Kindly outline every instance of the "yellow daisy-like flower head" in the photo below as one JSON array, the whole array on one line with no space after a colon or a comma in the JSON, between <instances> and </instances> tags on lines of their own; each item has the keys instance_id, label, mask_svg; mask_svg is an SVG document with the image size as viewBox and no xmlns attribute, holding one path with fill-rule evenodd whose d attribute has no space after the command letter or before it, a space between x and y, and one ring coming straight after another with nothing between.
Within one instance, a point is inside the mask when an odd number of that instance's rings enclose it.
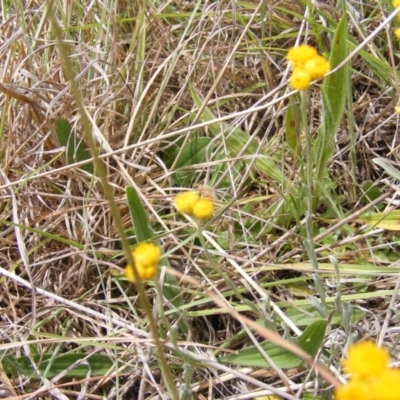
<instances>
[{"instance_id":1,"label":"yellow daisy-like flower head","mask_svg":"<svg viewBox=\"0 0 400 400\"><path fill-rule=\"evenodd\" d=\"M400 114L400 106L395 106L394 108L396 113L399 114Z\"/></svg>"},{"instance_id":2,"label":"yellow daisy-like flower head","mask_svg":"<svg viewBox=\"0 0 400 400\"><path fill-rule=\"evenodd\" d=\"M287 58L293 68L302 68L306 62L318 56L316 49L311 46L307 45L299 45L301 46L294 47L289 50L286 58Z\"/></svg>"},{"instance_id":3,"label":"yellow daisy-like flower head","mask_svg":"<svg viewBox=\"0 0 400 400\"><path fill-rule=\"evenodd\" d=\"M335 400L374 400L370 393L368 389L368 385L366 385L364 381L360 380L351 380L345 385L340 387L335 390Z\"/></svg>"},{"instance_id":4,"label":"yellow daisy-like flower head","mask_svg":"<svg viewBox=\"0 0 400 400\"><path fill-rule=\"evenodd\" d=\"M400 370L396 369L392 369L386 368L378 377L371 382L370 387L370 391L374 399L385 400L400 400L400 384L399 386L400 378Z\"/></svg>"},{"instance_id":5,"label":"yellow daisy-like flower head","mask_svg":"<svg viewBox=\"0 0 400 400\"><path fill-rule=\"evenodd\" d=\"M313 80L318 79L324 77L330 70L330 62L323 57L318 55L319 56L317 56L310 60L306 61L304 68L304 69L310 76L312 81Z\"/></svg>"},{"instance_id":6,"label":"yellow daisy-like flower head","mask_svg":"<svg viewBox=\"0 0 400 400\"><path fill-rule=\"evenodd\" d=\"M196 191L190 191L179 194L175 199L174 204L178 211L184 214L191 216L200 220L206 219L211 217L213 213L214 207L214 203L212 199L204 197L200 197L199 193Z\"/></svg>"},{"instance_id":7,"label":"yellow daisy-like flower head","mask_svg":"<svg viewBox=\"0 0 400 400\"><path fill-rule=\"evenodd\" d=\"M400 0L393 0L392 4L394 8L396 8L400 6Z\"/></svg>"},{"instance_id":8,"label":"yellow daisy-like flower head","mask_svg":"<svg viewBox=\"0 0 400 400\"><path fill-rule=\"evenodd\" d=\"M354 378L359 379L370 378L379 375L387 366L390 358L387 350L376 346L373 342L367 341L360 342L350 347L346 359L343 361L343 365L346 372L351 374Z\"/></svg>"},{"instance_id":9,"label":"yellow daisy-like flower head","mask_svg":"<svg viewBox=\"0 0 400 400\"><path fill-rule=\"evenodd\" d=\"M199 199L199 195L198 192L193 191L190 191L179 194L175 198L174 204L176 208L180 213L189 215L193 215L193 210L194 206Z\"/></svg>"},{"instance_id":10,"label":"yellow daisy-like flower head","mask_svg":"<svg viewBox=\"0 0 400 400\"><path fill-rule=\"evenodd\" d=\"M214 209L214 205L212 201L212 200L205 198L200 198L196 203L193 208L193 216L196 218L201 220L210 218L212 216Z\"/></svg>"},{"instance_id":11,"label":"yellow daisy-like flower head","mask_svg":"<svg viewBox=\"0 0 400 400\"><path fill-rule=\"evenodd\" d=\"M136 248L132 250L132 255L137 272L141 280L146 280L153 279L157 273L157 269L161 255L161 248L153 243L147 242L141 242ZM130 282L135 283L135 277L132 266L128 264L125 269L125 274L127 278Z\"/></svg>"},{"instance_id":12,"label":"yellow daisy-like flower head","mask_svg":"<svg viewBox=\"0 0 400 400\"><path fill-rule=\"evenodd\" d=\"M394 30L394 34L397 39L400 40L400 28L398 28Z\"/></svg>"},{"instance_id":13,"label":"yellow daisy-like flower head","mask_svg":"<svg viewBox=\"0 0 400 400\"><path fill-rule=\"evenodd\" d=\"M293 72L290 78L290 84L293 89L302 90L308 89L310 85L311 81L311 77L310 76L305 70L298 68L296 68Z\"/></svg>"}]
</instances>

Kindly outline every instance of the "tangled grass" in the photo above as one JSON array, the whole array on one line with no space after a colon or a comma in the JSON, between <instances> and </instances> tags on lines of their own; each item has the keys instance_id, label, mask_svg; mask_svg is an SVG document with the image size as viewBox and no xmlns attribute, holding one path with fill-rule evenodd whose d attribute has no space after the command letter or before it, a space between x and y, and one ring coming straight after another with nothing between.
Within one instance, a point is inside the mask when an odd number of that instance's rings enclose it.
<instances>
[{"instance_id":1,"label":"tangled grass","mask_svg":"<svg viewBox=\"0 0 400 400\"><path fill-rule=\"evenodd\" d=\"M398 193L398 116L394 111L398 95L398 43L392 33L399 23L389 2L335 2L249 1L145 2L117 1L1 1L0 161L1 247L0 258L0 397L51 399L249 399L276 394L286 399L332 398L333 386L346 381L340 365L350 344L366 337L384 345L395 359L398 349L399 234ZM334 61L330 75L304 93L292 92L288 83L290 72L285 56L290 48L302 42L316 47L319 53ZM148 238L160 244L164 253L158 279L133 286L119 272L128 262L128 248ZM193 188L216 203L214 217L201 225L175 212L174 196Z\"/></svg>"}]
</instances>

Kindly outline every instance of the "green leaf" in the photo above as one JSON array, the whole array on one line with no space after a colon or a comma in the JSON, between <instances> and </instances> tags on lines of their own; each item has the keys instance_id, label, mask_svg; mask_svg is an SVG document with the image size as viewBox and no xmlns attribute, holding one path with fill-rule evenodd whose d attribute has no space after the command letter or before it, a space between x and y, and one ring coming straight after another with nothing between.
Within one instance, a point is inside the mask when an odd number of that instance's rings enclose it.
<instances>
[{"instance_id":1,"label":"green leaf","mask_svg":"<svg viewBox=\"0 0 400 400\"><path fill-rule=\"evenodd\" d=\"M315 356L319 350L322 344L324 339L327 326L327 321L324 319L320 319L309 325L303 333L298 339L298 343L301 348L305 351L312 356Z\"/></svg>"},{"instance_id":2,"label":"green leaf","mask_svg":"<svg viewBox=\"0 0 400 400\"><path fill-rule=\"evenodd\" d=\"M53 353L46 353L32 356L39 371L43 374L48 366L49 362L51 362L46 378L51 379L68 368L76 362L88 358L82 364L75 367L65 375L65 377L74 378L82 378L86 377L90 367L90 376L103 376L116 364L107 356L102 355L72 354L61 355L52 360ZM9 355L3 359L3 366L7 374L14 375L17 373L36 379L40 379L27 356L17 357Z\"/></svg>"},{"instance_id":3,"label":"green leaf","mask_svg":"<svg viewBox=\"0 0 400 400\"><path fill-rule=\"evenodd\" d=\"M61 146L66 146L66 159L68 164L72 164L76 162L84 161L92 158L90 152L84 149L82 142L75 134L67 120L61 118L56 121L55 126L57 137ZM83 170L91 174L95 173L94 172L94 167L92 162L86 164L79 167Z\"/></svg>"},{"instance_id":4,"label":"green leaf","mask_svg":"<svg viewBox=\"0 0 400 400\"><path fill-rule=\"evenodd\" d=\"M322 181L323 176L326 172L326 165L333 152L335 137L344 111L348 88L349 80L349 68L347 62L341 69L324 79L322 90L322 119L317 138L313 147L313 151L316 167L317 180ZM347 39L347 24L346 15L343 15L342 19L338 25L333 41L333 45L330 58L331 68L333 69L343 61L348 56Z\"/></svg>"},{"instance_id":5,"label":"green leaf","mask_svg":"<svg viewBox=\"0 0 400 400\"><path fill-rule=\"evenodd\" d=\"M195 169L190 169L179 171L181 169L203 163L207 160L207 154L211 153L210 145L211 139L207 137L199 137L201 138L196 138L186 143L182 149L184 139L179 140L176 144L169 146L165 152L165 163L168 168L174 167L177 171L173 174L173 179L175 184L180 186L187 187L191 186L191 184L197 172Z\"/></svg>"},{"instance_id":6,"label":"green leaf","mask_svg":"<svg viewBox=\"0 0 400 400\"><path fill-rule=\"evenodd\" d=\"M364 223L374 228L380 228L388 230L396 231L400 231L400 210L393 210L391 211L378 213L374 213L360 216L357 220L357 222Z\"/></svg>"},{"instance_id":7,"label":"green leaf","mask_svg":"<svg viewBox=\"0 0 400 400\"><path fill-rule=\"evenodd\" d=\"M320 319L309 325L303 333L297 340L298 345L309 354L313 356L317 353L323 341L327 325L326 320ZM218 359L223 363L245 366L264 367L269 367L269 364L255 346L253 346L239 351L238 354L225 356ZM259 344L266 353L277 366L285 369L297 367L302 363L302 360L292 353L284 349L269 341L265 341Z\"/></svg>"},{"instance_id":8,"label":"green leaf","mask_svg":"<svg viewBox=\"0 0 400 400\"><path fill-rule=\"evenodd\" d=\"M141 201L134 188L130 186L127 186L126 189L127 200L131 218L133 227L135 232L138 243L150 240L154 238L154 234L150 226L150 222L148 218L146 210L143 206Z\"/></svg>"}]
</instances>

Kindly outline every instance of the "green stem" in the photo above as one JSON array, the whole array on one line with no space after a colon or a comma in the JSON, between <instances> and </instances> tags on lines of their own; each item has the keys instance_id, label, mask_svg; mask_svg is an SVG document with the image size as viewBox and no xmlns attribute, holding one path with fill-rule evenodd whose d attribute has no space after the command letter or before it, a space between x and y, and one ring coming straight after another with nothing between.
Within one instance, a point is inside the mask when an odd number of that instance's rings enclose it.
<instances>
[{"instance_id":1,"label":"green stem","mask_svg":"<svg viewBox=\"0 0 400 400\"><path fill-rule=\"evenodd\" d=\"M314 190L313 167L312 146L312 140L309 128L308 119L308 90L300 91L301 99L301 110L302 126L304 130L306 143L306 188L307 200L306 223L306 227L307 237L304 242L304 245L310 260L310 262L314 270L313 277L316 288L320 298L323 312L326 314L326 308L325 293L318 271L318 260L315 252L314 241L313 223L314 201L314 194L317 190Z\"/></svg>"}]
</instances>

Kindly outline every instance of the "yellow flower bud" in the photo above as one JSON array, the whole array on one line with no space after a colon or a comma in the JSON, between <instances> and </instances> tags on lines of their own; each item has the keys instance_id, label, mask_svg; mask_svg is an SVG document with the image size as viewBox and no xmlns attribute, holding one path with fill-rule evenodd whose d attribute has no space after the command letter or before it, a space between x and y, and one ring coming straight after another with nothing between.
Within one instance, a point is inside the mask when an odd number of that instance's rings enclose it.
<instances>
[{"instance_id":1,"label":"yellow flower bud","mask_svg":"<svg viewBox=\"0 0 400 400\"><path fill-rule=\"evenodd\" d=\"M193 208L193 216L198 219L207 219L211 217L213 213L214 209L214 207L213 202L209 199L204 198L200 198L195 204Z\"/></svg>"},{"instance_id":2,"label":"yellow flower bud","mask_svg":"<svg viewBox=\"0 0 400 400\"><path fill-rule=\"evenodd\" d=\"M137 272L141 280L145 280L152 279L156 276L157 272L157 268L161 255L161 251L160 247L152 243L146 242L141 242L136 248L132 250L132 255ZM135 283L135 278L132 266L128 264L125 269L125 273L126 277L130 282Z\"/></svg>"},{"instance_id":3,"label":"yellow flower bud","mask_svg":"<svg viewBox=\"0 0 400 400\"><path fill-rule=\"evenodd\" d=\"M398 400L400 397L400 388L399 384L400 378L400 370L392 368L385 368L378 377L371 382L370 389L370 393L372 398L382 400Z\"/></svg>"},{"instance_id":4,"label":"yellow flower bud","mask_svg":"<svg viewBox=\"0 0 400 400\"><path fill-rule=\"evenodd\" d=\"M305 64L304 69L310 76L312 81L313 80L318 79L324 77L330 70L330 64L328 60L321 56L316 56L316 57L310 60L308 60Z\"/></svg>"},{"instance_id":5,"label":"yellow flower bud","mask_svg":"<svg viewBox=\"0 0 400 400\"><path fill-rule=\"evenodd\" d=\"M290 78L290 84L293 89L302 90L308 89L310 85L311 79L310 75L304 70L302 69L296 68L293 72Z\"/></svg>"},{"instance_id":6,"label":"yellow flower bud","mask_svg":"<svg viewBox=\"0 0 400 400\"><path fill-rule=\"evenodd\" d=\"M365 385L364 381L360 380L350 380L347 384L340 387L335 390L335 400L352 400L359 399L372 400L369 394L369 391L367 385Z\"/></svg>"},{"instance_id":7,"label":"yellow flower bud","mask_svg":"<svg viewBox=\"0 0 400 400\"><path fill-rule=\"evenodd\" d=\"M192 215L193 213L193 208L195 204L198 200L199 199L199 195L197 192L193 191L189 191L180 194L176 196L174 203L174 204L176 208L180 213L185 214Z\"/></svg>"},{"instance_id":8,"label":"yellow flower bud","mask_svg":"<svg viewBox=\"0 0 400 400\"><path fill-rule=\"evenodd\" d=\"M302 68L307 61L311 59L316 57L318 54L316 50L316 49L311 46L307 45L299 45L301 46L294 47L289 50L286 58L288 59L290 63L293 68Z\"/></svg>"},{"instance_id":9,"label":"yellow flower bud","mask_svg":"<svg viewBox=\"0 0 400 400\"><path fill-rule=\"evenodd\" d=\"M365 342L360 342L350 347L347 354L347 358L343 361L343 365L346 372L351 374L354 378L363 378L377 375L388 365L389 359L389 354L387 350L376 346L372 341L363 341Z\"/></svg>"}]
</instances>

